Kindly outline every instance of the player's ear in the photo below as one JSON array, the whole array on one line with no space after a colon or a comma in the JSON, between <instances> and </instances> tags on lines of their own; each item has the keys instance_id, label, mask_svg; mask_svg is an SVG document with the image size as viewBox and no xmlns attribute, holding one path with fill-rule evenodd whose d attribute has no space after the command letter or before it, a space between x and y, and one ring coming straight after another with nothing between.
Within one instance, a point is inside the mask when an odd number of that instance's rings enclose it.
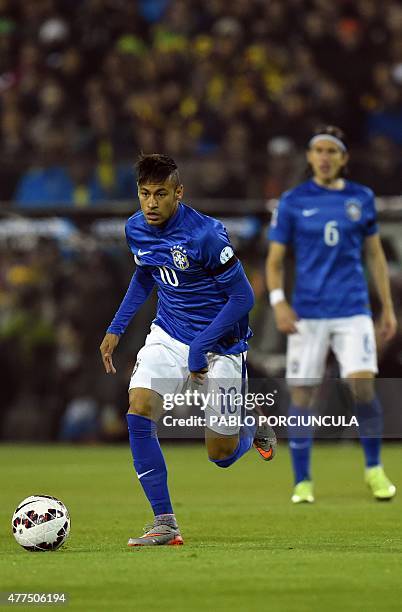
<instances>
[{"instance_id":1,"label":"player's ear","mask_svg":"<svg viewBox=\"0 0 402 612\"><path fill-rule=\"evenodd\" d=\"M181 184L177 186L175 192L175 196L178 200L182 199L184 191L183 185Z\"/></svg>"}]
</instances>

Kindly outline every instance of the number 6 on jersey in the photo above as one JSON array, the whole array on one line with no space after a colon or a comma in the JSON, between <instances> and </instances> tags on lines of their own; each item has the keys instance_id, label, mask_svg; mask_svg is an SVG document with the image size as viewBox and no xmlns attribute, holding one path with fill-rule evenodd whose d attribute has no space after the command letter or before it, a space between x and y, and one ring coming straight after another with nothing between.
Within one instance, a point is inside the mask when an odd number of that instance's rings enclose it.
<instances>
[{"instance_id":1,"label":"number 6 on jersey","mask_svg":"<svg viewBox=\"0 0 402 612\"><path fill-rule=\"evenodd\" d=\"M336 245L339 241L339 231L337 226L338 224L336 220L331 220L326 223L324 227L324 241L326 245L332 247Z\"/></svg>"}]
</instances>

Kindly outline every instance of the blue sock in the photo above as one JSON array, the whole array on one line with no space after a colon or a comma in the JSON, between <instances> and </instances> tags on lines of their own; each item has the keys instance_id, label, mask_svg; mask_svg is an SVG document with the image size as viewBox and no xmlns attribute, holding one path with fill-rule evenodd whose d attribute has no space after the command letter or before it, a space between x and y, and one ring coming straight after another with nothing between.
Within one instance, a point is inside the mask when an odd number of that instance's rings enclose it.
<instances>
[{"instance_id":1,"label":"blue sock","mask_svg":"<svg viewBox=\"0 0 402 612\"><path fill-rule=\"evenodd\" d=\"M133 414L127 414L127 419L130 445L134 461L134 467L141 484L154 512L155 516L163 514L173 514L170 498L167 485L167 469L157 436L155 422L148 418Z\"/></svg>"},{"instance_id":2,"label":"blue sock","mask_svg":"<svg viewBox=\"0 0 402 612\"><path fill-rule=\"evenodd\" d=\"M288 441L296 484L304 480L311 480L310 467L311 452L313 441L313 435L312 427L302 424L288 427ZM307 417L312 415L312 411L306 408L300 408L290 404L288 416L301 417L307 422Z\"/></svg>"},{"instance_id":3,"label":"blue sock","mask_svg":"<svg viewBox=\"0 0 402 612\"><path fill-rule=\"evenodd\" d=\"M247 452L249 451L253 443L255 433L256 429L256 425L244 425L241 429L241 433L240 433L238 446L235 450L230 456L220 460L208 459L219 467L226 468L230 466L239 459Z\"/></svg>"},{"instance_id":4,"label":"blue sock","mask_svg":"<svg viewBox=\"0 0 402 612\"><path fill-rule=\"evenodd\" d=\"M380 465L380 456L382 437L383 426L382 411L381 404L376 396L371 402L363 403L356 403L356 412L359 425L359 432L360 440L364 450L366 466L368 468Z\"/></svg>"}]
</instances>

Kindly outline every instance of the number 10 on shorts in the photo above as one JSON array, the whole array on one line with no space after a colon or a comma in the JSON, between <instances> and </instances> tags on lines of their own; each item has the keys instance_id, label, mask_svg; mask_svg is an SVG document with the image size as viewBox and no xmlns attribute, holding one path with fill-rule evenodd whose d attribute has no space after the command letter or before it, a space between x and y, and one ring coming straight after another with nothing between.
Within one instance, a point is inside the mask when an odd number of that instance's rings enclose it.
<instances>
[{"instance_id":1,"label":"number 10 on shorts","mask_svg":"<svg viewBox=\"0 0 402 612\"><path fill-rule=\"evenodd\" d=\"M238 393L236 386L230 386L226 391L224 387L219 387L219 391L220 411L221 415L227 414L232 415L236 413L238 409L242 404L242 394Z\"/></svg>"}]
</instances>

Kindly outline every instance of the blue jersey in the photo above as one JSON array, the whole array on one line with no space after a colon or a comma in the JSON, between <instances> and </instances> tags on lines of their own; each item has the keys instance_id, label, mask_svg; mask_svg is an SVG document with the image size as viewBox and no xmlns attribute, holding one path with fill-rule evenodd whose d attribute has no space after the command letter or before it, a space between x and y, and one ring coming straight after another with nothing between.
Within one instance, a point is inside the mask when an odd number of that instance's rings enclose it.
<instances>
[{"instance_id":1,"label":"blue jersey","mask_svg":"<svg viewBox=\"0 0 402 612\"><path fill-rule=\"evenodd\" d=\"M374 194L369 188L347 180L343 189L335 190L320 186L311 179L282 195L278 208L273 217L268 239L293 247L296 261L296 279L292 305L300 318L336 318L370 313L368 291L362 264L362 249L365 238L378 232L374 199Z\"/></svg>"},{"instance_id":2,"label":"blue jersey","mask_svg":"<svg viewBox=\"0 0 402 612\"><path fill-rule=\"evenodd\" d=\"M235 256L226 231L222 223L215 219L200 213L181 202L176 212L163 227L149 225L141 210L128 219L126 226L126 235L128 244L137 265L154 280L158 288L158 301L157 314L154 322L174 338L184 343L188 344L212 322L228 301L225 288L238 273L241 265ZM246 314L232 328L211 350L219 354L236 354L247 350L247 340L251 335Z\"/></svg>"}]
</instances>

